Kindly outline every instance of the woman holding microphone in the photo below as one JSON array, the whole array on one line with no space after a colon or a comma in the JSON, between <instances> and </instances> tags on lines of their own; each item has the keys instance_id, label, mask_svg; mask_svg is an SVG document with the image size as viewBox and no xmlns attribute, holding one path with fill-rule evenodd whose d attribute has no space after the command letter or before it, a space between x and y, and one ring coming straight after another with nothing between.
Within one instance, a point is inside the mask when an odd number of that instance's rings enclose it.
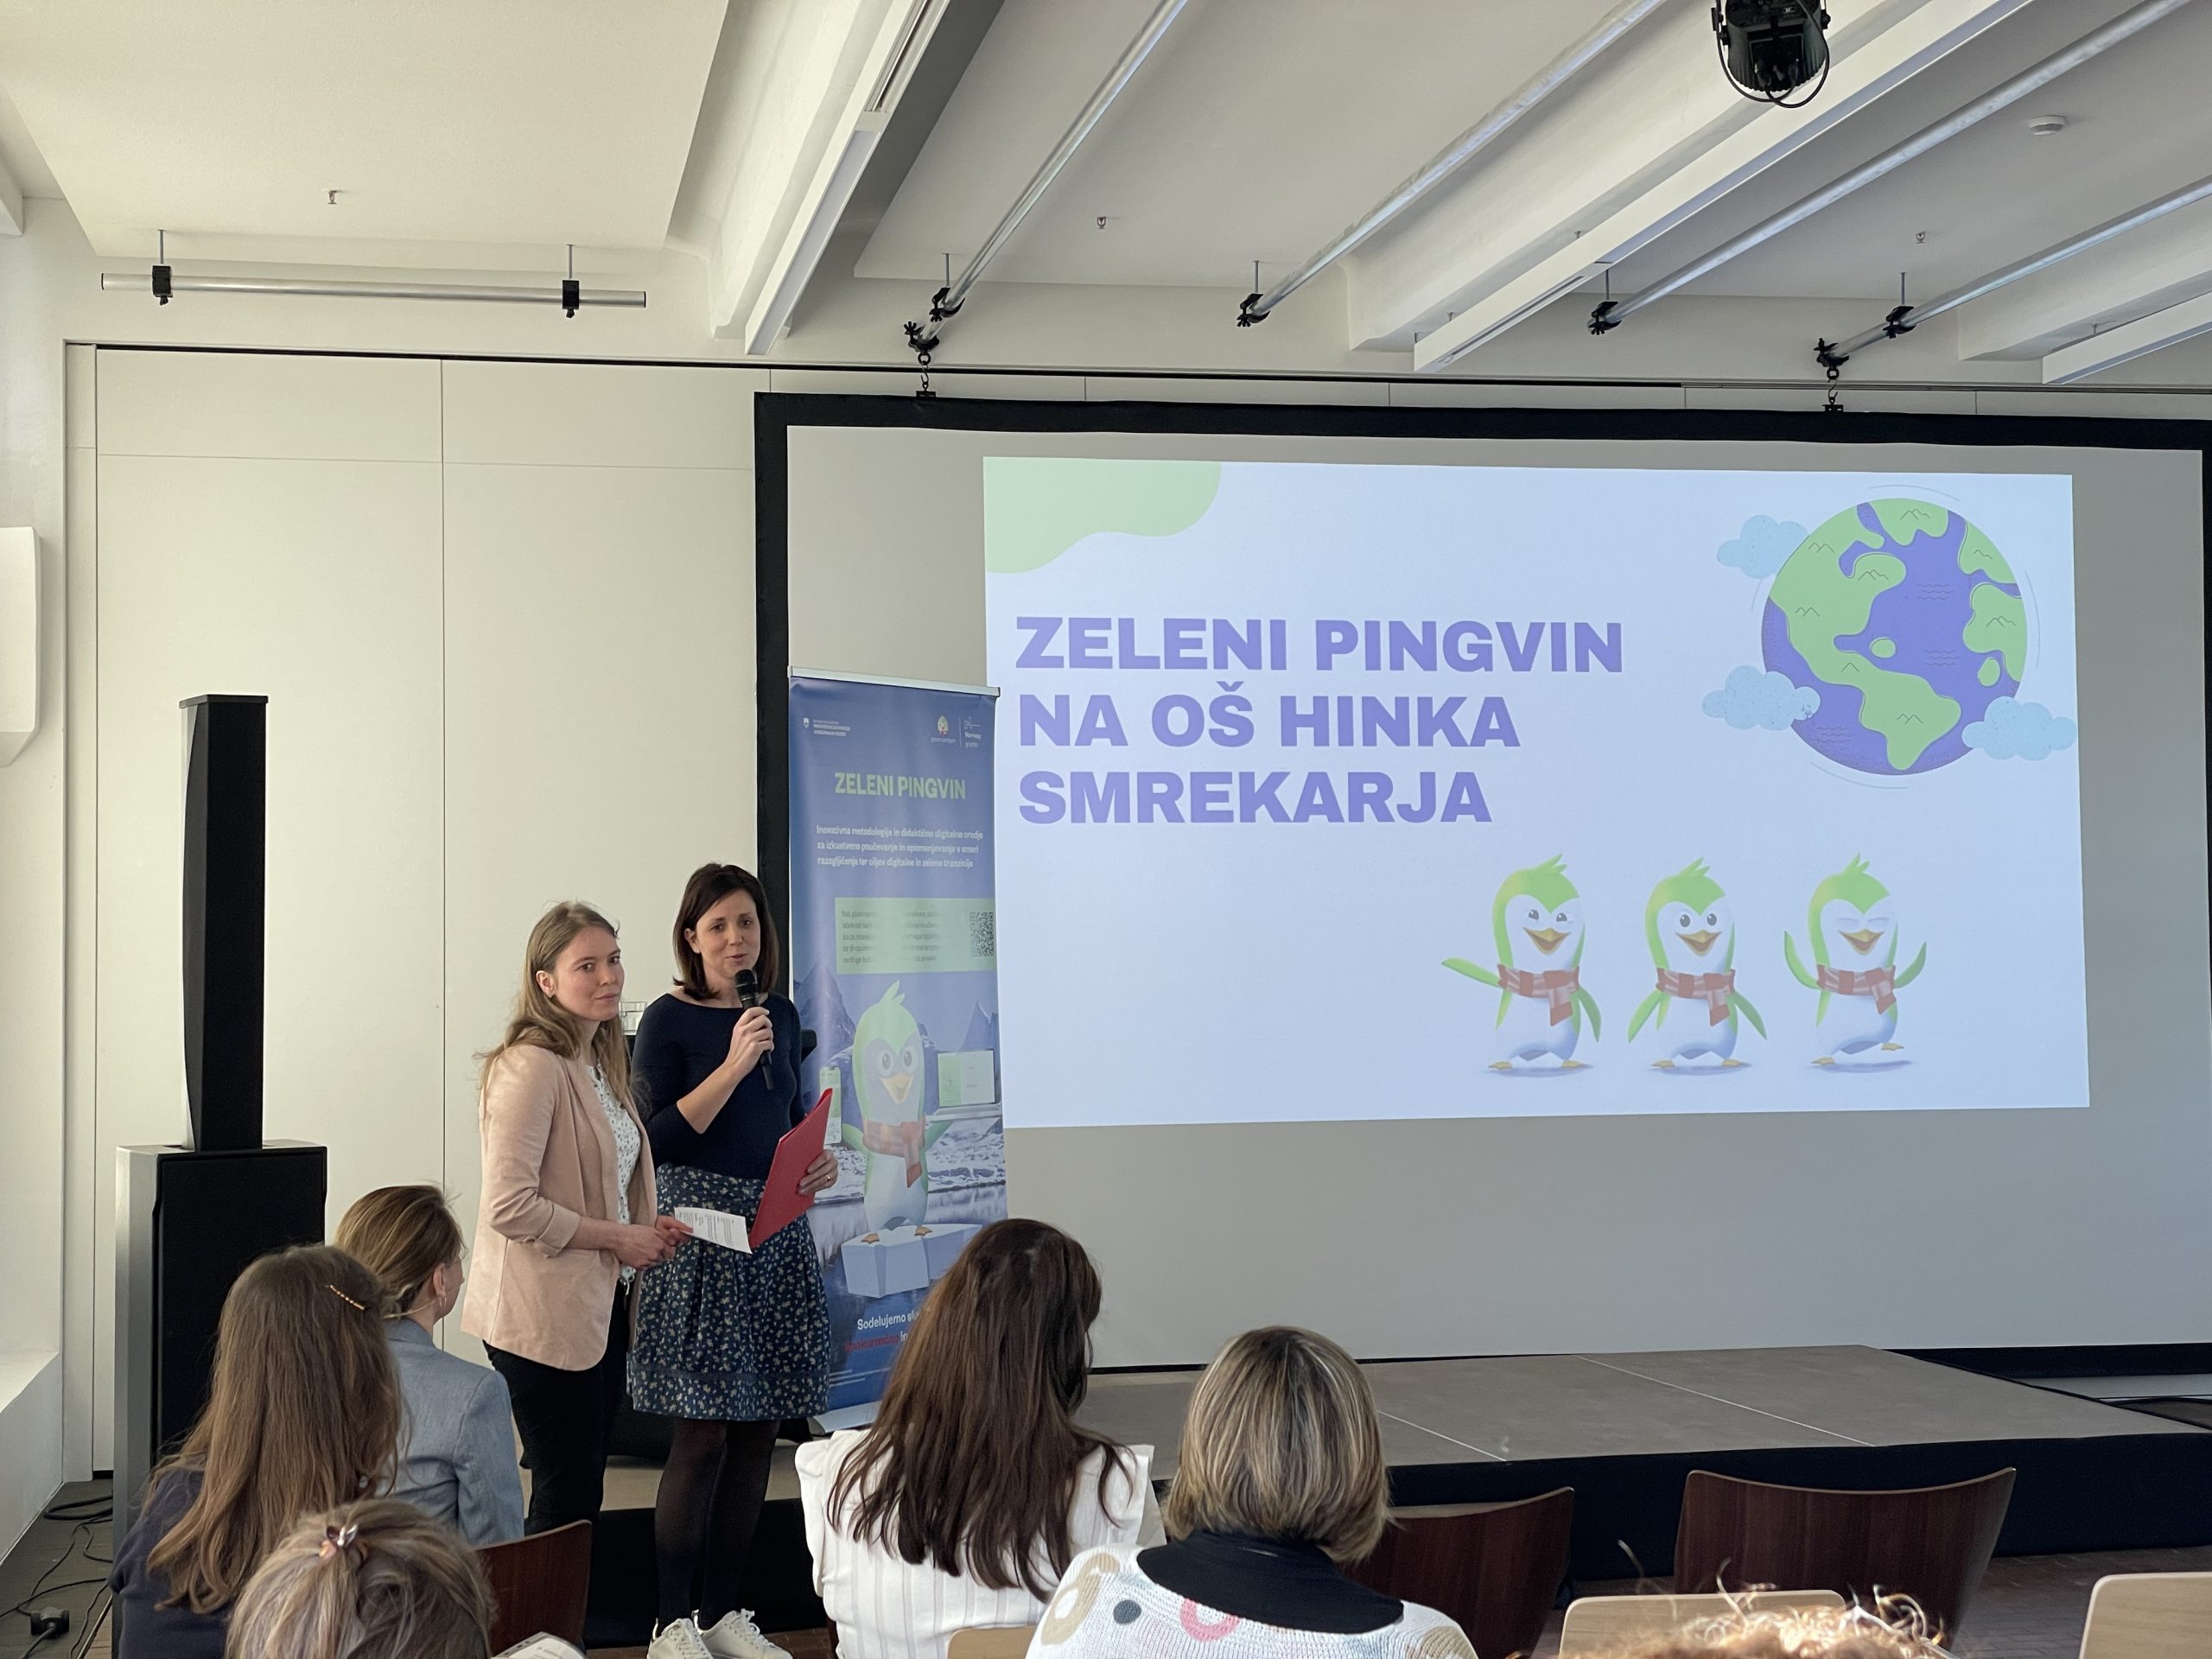
<instances>
[{"instance_id":1,"label":"woman holding microphone","mask_svg":"<svg viewBox=\"0 0 2212 1659\"><path fill-rule=\"evenodd\" d=\"M637 1344L628 1361L631 1398L638 1410L674 1418L672 1446L658 1494L655 1520L659 1625L652 1659L712 1654L717 1659L782 1659L738 1602L779 1423L824 1409L830 1346L826 1303L810 1228L794 1224L743 1253L694 1240L642 1288ZM761 883L739 866L708 863L687 881L673 931L677 985L645 1010L634 1052L664 1212L685 1205L754 1217L779 1139L806 1115L798 1084L800 1030L795 1006L772 988L781 970L778 941ZM839 1166L826 1147L804 1174L800 1190L811 1194L836 1183Z\"/></svg>"},{"instance_id":2,"label":"woman holding microphone","mask_svg":"<svg viewBox=\"0 0 2212 1659\"><path fill-rule=\"evenodd\" d=\"M532 1487L525 1531L533 1534L599 1516L609 1438L633 1325L631 1287L636 1274L668 1260L689 1230L657 1212L653 1166L632 1096L620 1006L625 975L613 926L588 906L566 902L550 910L531 931L517 1005L500 1043L484 1058L480 1102L483 1190L462 1328L484 1341L493 1366L506 1382Z\"/></svg>"}]
</instances>

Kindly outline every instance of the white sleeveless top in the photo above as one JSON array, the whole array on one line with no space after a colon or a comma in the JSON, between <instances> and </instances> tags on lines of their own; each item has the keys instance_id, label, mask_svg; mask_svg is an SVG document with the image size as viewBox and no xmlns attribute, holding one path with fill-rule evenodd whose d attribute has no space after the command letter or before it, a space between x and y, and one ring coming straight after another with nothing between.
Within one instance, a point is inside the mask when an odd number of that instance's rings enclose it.
<instances>
[{"instance_id":1,"label":"white sleeveless top","mask_svg":"<svg viewBox=\"0 0 2212 1659\"><path fill-rule=\"evenodd\" d=\"M1046 1605L1022 1587L991 1591L968 1576L945 1575L930 1563L910 1564L877 1541L858 1542L830 1525L825 1511L830 1490L844 1459L861 1444L864 1433L848 1429L798 1447L795 1459L816 1590L836 1627L838 1659L945 1659L950 1637L965 1628L1034 1625ZM1165 1541L1149 1473L1152 1446L1128 1447L1123 1470L1109 1475L1103 1504L1098 1480L1105 1452L1095 1452L1079 1467L1071 1519L1071 1544L1076 1553L1111 1543L1145 1547Z\"/></svg>"}]
</instances>

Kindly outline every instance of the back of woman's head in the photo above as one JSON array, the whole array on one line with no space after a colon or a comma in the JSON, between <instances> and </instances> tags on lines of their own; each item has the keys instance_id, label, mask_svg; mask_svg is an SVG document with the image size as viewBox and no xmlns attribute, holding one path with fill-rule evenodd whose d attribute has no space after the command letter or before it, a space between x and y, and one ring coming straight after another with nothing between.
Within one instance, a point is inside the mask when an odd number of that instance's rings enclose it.
<instances>
[{"instance_id":1,"label":"back of woman's head","mask_svg":"<svg viewBox=\"0 0 2212 1659\"><path fill-rule=\"evenodd\" d=\"M380 1188L365 1195L348 1209L335 1234L335 1246L361 1262L378 1280L381 1292L379 1312L385 1319L399 1319L417 1306L437 1269L458 1260L464 1248L461 1232L442 1191L434 1185L421 1185Z\"/></svg>"},{"instance_id":2,"label":"back of woman's head","mask_svg":"<svg viewBox=\"0 0 2212 1659\"><path fill-rule=\"evenodd\" d=\"M1022 1587L1046 1597L1071 1556L1071 1506L1079 1465L1109 1442L1072 1421L1087 1392L1090 1330L1101 1306L1100 1280L1082 1245L1056 1228L1035 1220L1004 1219L980 1230L934 1288L912 1325L874 1426L838 1474L830 1509L854 1535L880 1539L911 1563L929 1560L946 1573L968 1573L988 1589ZM1103 1502L1116 1457L1100 1470Z\"/></svg>"},{"instance_id":3,"label":"back of woman's head","mask_svg":"<svg viewBox=\"0 0 2212 1659\"><path fill-rule=\"evenodd\" d=\"M268 1550L302 1516L354 1500L375 1488L391 1471L401 1424L399 1386L378 1310L383 1291L365 1266L334 1247L292 1248L257 1259L232 1284L220 1315L207 1404L178 1456L156 1478L180 1465L200 1471L201 1491L149 1557L170 1584L175 1602L204 1614L231 1603Z\"/></svg>"},{"instance_id":4,"label":"back of woman's head","mask_svg":"<svg viewBox=\"0 0 2212 1659\"><path fill-rule=\"evenodd\" d=\"M1202 1374L1189 1404L1174 1481L1162 1512L1171 1537L1205 1530L1317 1545L1338 1561L1357 1560L1371 1552L1387 1524L1388 1486L1379 1426L1368 1383L1357 1363L1338 1344L1309 1331L1279 1325L1249 1332L1232 1340Z\"/></svg>"},{"instance_id":5,"label":"back of woman's head","mask_svg":"<svg viewBox=\"0 0 2212 1659\"><path fill-rule=\"evenodd\" d=\"M225 1659L486 1659L494 1611L492 1592L475 1555L455 1534L410 1504L394 1499L368 1499L306 1518L277 1543L240 1596L229 1624Z\"/></svg>"}]
</instances>

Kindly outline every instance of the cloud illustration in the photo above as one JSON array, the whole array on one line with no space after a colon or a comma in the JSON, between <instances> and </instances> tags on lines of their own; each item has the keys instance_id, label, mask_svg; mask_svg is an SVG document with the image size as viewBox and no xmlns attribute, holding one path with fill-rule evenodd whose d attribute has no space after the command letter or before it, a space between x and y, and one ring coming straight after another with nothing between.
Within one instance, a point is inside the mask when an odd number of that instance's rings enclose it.
<instances>
[{"instance_id":1,"label":"cloud illustration","mask_svg":"<svg viewBox=\"0 0 2212 1659\"><path fill-rule=\"evenodd\" d=\"M1965 744L1997 760L2019 759L2038 761L2075 743L2077 726L2070 718L2055 715L2040 704L2000 696L1993 700L1981 720L1967 724L1961 736Z\"/></svg>"},{"instance_id":2,"label":"cloud illustration","mask_svg":"<svg viewBox=\"0 0 2212 1659\"><path fill-rule=\"evenodd\" d=\"M1778 521L1762 515L1747 519L1738 537L1721 544L1715 556L1720 563L1740 569L1755 579L1773 575L1807 535L1804 527L1791 521Z\"/></svg>"},{"instance_id":3,"label":"cloud illustration","mask_svg":"<svg viewBox=\"0 0 2212 1659\"><path fill-rule=\"evenodd\" d=\"M1779 731L1813 714L1821 704L1818 692L1796 685L1787 675L1746 665L1732 669L1722 689L1707 695L1701 704L1706 715L1725 721L1736 730L1759 728Z\"/></svg>"}]
</instances>

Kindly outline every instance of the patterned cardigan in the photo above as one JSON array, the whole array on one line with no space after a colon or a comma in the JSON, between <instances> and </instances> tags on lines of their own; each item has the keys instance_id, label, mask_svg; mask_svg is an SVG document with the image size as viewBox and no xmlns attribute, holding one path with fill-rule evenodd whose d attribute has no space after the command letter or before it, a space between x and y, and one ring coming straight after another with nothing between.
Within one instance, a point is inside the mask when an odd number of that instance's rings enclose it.
<instances>
[{"instance_id":1,"label":"patterned cardigan","mask_svg":"<svg viewBox=\"0 0 2212 1659\"><path fill-rule=\"evenodd\" d=\"M1073 1560L1031 1642L1027 1659L1477 1659L1471 1644L1456 1623L1431 1609L1408 1601L1397 1622L1373 1631L1345 1634L1294 1630L1225 1615L1173 1593L1147 1577L1137 1564L1139 1547L1116 1544L1088 1551Z\"/></svg>"}]
</instances>

